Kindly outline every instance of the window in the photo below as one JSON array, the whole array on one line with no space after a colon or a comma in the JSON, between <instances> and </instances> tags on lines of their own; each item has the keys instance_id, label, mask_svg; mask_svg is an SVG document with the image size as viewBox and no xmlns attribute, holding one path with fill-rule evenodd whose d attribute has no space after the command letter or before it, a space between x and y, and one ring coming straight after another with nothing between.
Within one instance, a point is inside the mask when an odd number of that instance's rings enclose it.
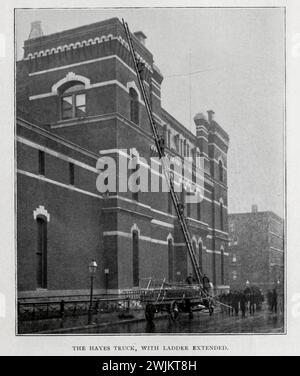
<instances>
[{"instance_id":1,"label":"window","mask_svg":"<svg viewBox=\"0 0 300 376\"><path fill-rule=\"evenodd\" d=\"M220 226L222 232L224 229L224 225L223 210L223 204L221 201L220 206Z\"/></svg>"},{"instance_id":2,"label":"window","mask_svg":"<svg viewBox=\"0 0 300 376\"><path fill-rule=\"evenodd\" d=\"M202 273L203 269L203 246L201 241L199 244L199 262L200 270Z\"/></svg>"},{"instance_id":3,"label":"window","mask_svg":"<svg viewBox=\"0 0 300 376\"><path fill-rule=\"evenodd\" d=\"M65 85L61 88L60 92L61 102L61 118L64 120L74 118L78 118L82 117L86 115L86 96L84 91L85 89L85 85L81 83L74 81L70 81Z\"/></svg>"},{"instance_id":4,"label":"window","mask_svg":"<svg viewBox=\"0 0 300 376\"><path fill-rule=\"evenodd\" d=\"M197 202L197 220L200 221L201 221L201 202Z\"/></svg>"},{"instance_id":5,"label":"window","mask_svg":"<svg viewBox=\"0 0 300 376\"><path fill-rule=\"evenodd\" d=\"M191 217L192 205L192 203L188 202L186 202L187 213L187 217Z\"/></svg>"},{"instance_id":6,"label":"window","mask_svg":"<svg viewBox=\"0 0 300 376\"><path fill-rule=\"evenodd\" d=\"M132 256L133 284L134 287L138 287L139 285L139 237L138 230L137 232L136 230L132 232Z\"/></svg>"},{"instance_id":7,"label":"window","mask_svg":"<svg viewBox=\"0 0 300 376\"><path fill-rule=\"evenodd\" d=\"M135 201L139 201L139 191L135 192L132 192L132 199ZM140 164L137 164L135 169L133 169L133 173L139 170L140 166ZM140 178L139 176L136 180L136 185L139 185L140 183Z\"/></svg>"},{"instance_id":8,"label":"window","mask_svg":"<svg viewBox=\"0 0 300 376\"><path fill-rule=\"evenodd\" d=\"M69 163L69 171L70 185L74 185L75 183L75 176L74 165L73 163Z\"/></svg>"},{"instance_id":9,"label":"window","mask_svg":"<svg viewBox=\"0 0 300 376\"><path fill-rule=\"evenodd\" d=\"M130 103L130 120L136 124L139 124L139 106L138 93L132 88L129 89Z\"/></svg>"},{"instance_id":10,"label":"window","mask_svg":"<svg viewBox=\"0 0 300 376\"><path fill-rule=\"evenodd\" d=\"M224 174L223 164L221 160L219 162L219 179L222 183L223 182L223 178L224 178L223 174Z\"/></svg>"},{"instance_id":11,"label":"window","mask_svg":"<svg viewBox=\"0 0 300 376\"><path fill-rule=\"evenodd\" d=\"M37 220L37 242L36 265L36 276L37 288L47 288L47 223L45 219L38 217Z\"/></svg>"},{"instance_id":12,"label":"window","mask_svg":"<svg viewBox=\"0 0 300 376\"><path fill-rule=\"evenodd\" d=\"M163 127L163 137L165 141L166 144L167 140L167 126L166 123Z\"/></svg>"},{"instance_id":13,"label":"window","mask_svg":"<svg viewBox=\"0 0 300 376\"><path fill-rule=\"evenodd\" d=\"M182 190L180 194L180 202L183 206L184 210L184 214L186 214L186 194L184 186L182 184Z\"/></svg>"},{"instance_id":14,"label":"window","mask_svg":"<svg viewBox=\"0 0 300 376\"><path fill-rule=\"evenodd\" d=\"M225 284L224 275L224 251L225 250L221 249L221 284L223 285Z\"/></svg>"},{"instance_id":15,"label":"window","mask_svg":"<svg viewBox=\"0 0 300 376\"><path fill-rule=\"evenodd\" d=\"M171 132L172 131L168 130L167 135L167 144L170 149L171 147Z\"/></svg>"},{"instance_id":16,"label":"window","mask_svg":"<svg viewBox=\"0 0 300 376\"><path fill-rule=\"evenodd\" d=\"M237 271L232 271L232 279L235 280L237 279Z\"/></svg>"},{"instance_id":17,"label":"window","mask_svg":"<svg viewBox=\"0 0 300 376\"><path fill-rule=\"evenodd\" d=\"M40 175L45 175L45 153L43 151L39 150L39 156L38 171Z\"/></svg>"},{"instance_id":18,"label":"window","mask_svg":"<svg viewBox=\"0 0 300 376\"><path fill-rule=\"evenodd\" d=\"M168 197L168 213L171 214L172 214L172 210L173 204L172 197L170 192L167 193Z\"/></svg>"},{"instance_id":19,"label":"window","mask_svg":"<svg viewBox=\"0 0 300 376\"><path fill-rule=\"evenodd\" d=\"M174 279L174 252L173 241L170 237L170 239L168 239L168 274L169 282L172 282Z\"/></svg>"},{"instance_id":20,"label":"window","mask_svg":"<svg viewBox=\"0 0 300 376\"><path fill-rule=\"evenodd\" d=\"M232 257L232 262L235 263L237 262L237 258L236 254L233 254Z\"/></svg>"}]
</instances>

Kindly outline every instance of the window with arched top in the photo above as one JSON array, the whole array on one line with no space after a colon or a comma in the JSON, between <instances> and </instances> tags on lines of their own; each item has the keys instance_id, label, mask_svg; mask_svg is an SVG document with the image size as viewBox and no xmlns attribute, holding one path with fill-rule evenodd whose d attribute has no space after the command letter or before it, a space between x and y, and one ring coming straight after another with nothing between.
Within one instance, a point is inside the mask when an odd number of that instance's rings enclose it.
<instances>
[{"instance_id":1,"label":"window with arched top","mask_svg":"<svg viewBox=\"0 0 300 376\"><path fill-rule=\"evenodd\" d=\"M224 229L224 221L223 208L223 204L224 203L220 202L220 228L222 232Z\"/></svg>"},{"instance_id":2,"label":"window with arched top","mask_svg":"<svg viewBox=\"0 0 300 376\"><path fill-rule=\"evenodd\" d=\"M224 250L222 247L221 252L221 284L224 285L225 283L224 267Z\"/></svg>"},{"instance_id":3,"label":"window with arched top","mask_svg":"<svg viewBox=\"0 0 300 376\"><path fill-rule=\"evenodd\" d=\"M36 264L36 276L37 288L47 288L47 221L45 217L38 216L36 220L37 226L37 241Z\"/></svg>"},{"instance_id":4,"label":"window with arched top","mask_svg":"<svg viewBox=\"0 0 300 376\"><path fill-rule=\"evenodd\" d=\"M223 163L220 159L219 164L219 179L222 183L223 182L224 176L224 172Z\"/></svg>"},{"instance_id":5,"label":"window with arched top","mask_svg":"<svg viewBox=\"0 0 300 376\"><path fill-rule=\"evenodd\" d=\"M135 89L131 88L129 89L130 103L130 120L136 124L139 124L139 101L138 94Z\"/></svg>"},{"instance_id":6,"label":"window with arched top","mask_svg":"<svg viewBox=\"0 0 300 376\"><path fill-rule=\"evenodd\" d=\"M85 86L82 82L76 81L70 81L65 84L59 88L60 103L61 109L61 119L65 120L67 119L84 117L86 114L86 101Z\"/></svg>"}]
</instances>

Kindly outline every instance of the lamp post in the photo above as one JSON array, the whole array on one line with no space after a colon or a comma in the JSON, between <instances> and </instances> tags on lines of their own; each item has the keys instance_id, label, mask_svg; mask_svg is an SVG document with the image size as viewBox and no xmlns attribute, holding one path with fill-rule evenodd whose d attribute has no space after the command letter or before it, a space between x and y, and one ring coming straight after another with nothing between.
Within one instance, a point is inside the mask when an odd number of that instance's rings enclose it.
<instances>
[{"instance_id":1,"label":"lamp post","mask_svg":"<svg viewBox=\"0 0 300 376\"><path fill-rule=\"evenodd\" d=\"M108 282L109 274L109 270L110 269L106 268L104 270L105 277L105 281L106 295L108 294Z\"/></svg>"},{"instance_id":2,"label":"lamp post","mask_svg":"<svg viewBox=\"0 0 300 376\"><path fill-rule=\"evenodd\" d=\"M90 280L90 299L88 315L88 323L89 325L92 324L92 312L93 294L93 282L97 268L97 264L95 260L92 260L89 265L89 270L91 282Z\"/></svg>"},{"instance_id":3,"label":"lamp post","mask_svg":"<svg viewBox=\"0 0 300 376\"><path fill-rule=\"evenodd\" d=\"M250 283L248 279L246 282L246 286L249 287Z\"/></svg>"}]
</instances>

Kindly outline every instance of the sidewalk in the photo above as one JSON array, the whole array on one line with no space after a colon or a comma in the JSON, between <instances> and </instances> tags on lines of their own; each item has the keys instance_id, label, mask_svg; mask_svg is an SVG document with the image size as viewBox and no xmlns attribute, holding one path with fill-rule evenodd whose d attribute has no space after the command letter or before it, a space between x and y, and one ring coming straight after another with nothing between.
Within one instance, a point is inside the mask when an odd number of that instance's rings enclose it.
<instances>
[{"instance_id":1,"label":"sidewalk","mask_svg":"<svg viewBox=\"0 0 300 376\"><path fill-rule=\"evenodd\" d=\"M19 334L59 334L76 333L76 331L80 331L94 329L107 326L145 321L145 317L143 308L138 310L131 310L128 312L122 312L100 313L93 315L93 324L88 326L88 315L84 315L75 317L70 316L62 319L52 319L31 321L23 322L19 327ZM157 313L154 319L164 318L168 317L168 313Z\"/></svg>"}]
</instances>

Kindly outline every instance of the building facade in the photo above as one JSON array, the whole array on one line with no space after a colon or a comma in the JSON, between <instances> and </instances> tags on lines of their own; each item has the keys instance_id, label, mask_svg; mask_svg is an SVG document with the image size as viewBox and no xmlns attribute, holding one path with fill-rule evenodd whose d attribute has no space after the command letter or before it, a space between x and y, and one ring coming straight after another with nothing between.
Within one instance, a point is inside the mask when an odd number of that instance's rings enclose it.
<instances>
[{"instance_id":1,"label":"building facade","mask_svg":"<svg viewBox=\"0 0 300 376\"><path fill-rule=\"evenodd\" d=\"M96 292L138 288L147 277L172 281L184 280L192 270L174 209L167 192L130 192L117 185L115 193L101 194L95 185L99 174L96 165L100 156L112 157L116 162L117 183L120 169L128 165L133 155L150 161L155 149L148 118L122 25L116 17L108 20L45 36L41 36L41 25L34 22L31 38L24 42L24 58L17 62L17 111L16 134L17 178L17 276L19 297L83 294L87 292L89 284L88 265L93 258L98 264L95 280ZM215 286L225 286L228 282L227 180L227 156L229 137L215 120L213 111L195 116L196 134L192 133L161 107L162 74L154 63L153 55L146 47L144 33L138 32L133 35L135 49L140 60L145 63L144 82L156 123L166 142L165 153L170 156L190 157L193 175L195 171L195 157L204 157L204 199L198 204L186 204L184 210L200 264ZM155 175L162 176L161 165Z\"/></svg>"},{"instance_id":2,"label":"building facade","mask_svg":"<svg viewBox=\"0 0 300 376\"><path fill-rule=\"evenodd\" d=\"M284 220L272 212L259 212L254 205L251 213L229 214L228 218L229 230L229 248L230 252L229 263L229 282L230 286L243 287L247 281L251 284L256 285L266 291L275 283L279 283L283 284L284 280Z\"/></svg>"}]
</instances>

